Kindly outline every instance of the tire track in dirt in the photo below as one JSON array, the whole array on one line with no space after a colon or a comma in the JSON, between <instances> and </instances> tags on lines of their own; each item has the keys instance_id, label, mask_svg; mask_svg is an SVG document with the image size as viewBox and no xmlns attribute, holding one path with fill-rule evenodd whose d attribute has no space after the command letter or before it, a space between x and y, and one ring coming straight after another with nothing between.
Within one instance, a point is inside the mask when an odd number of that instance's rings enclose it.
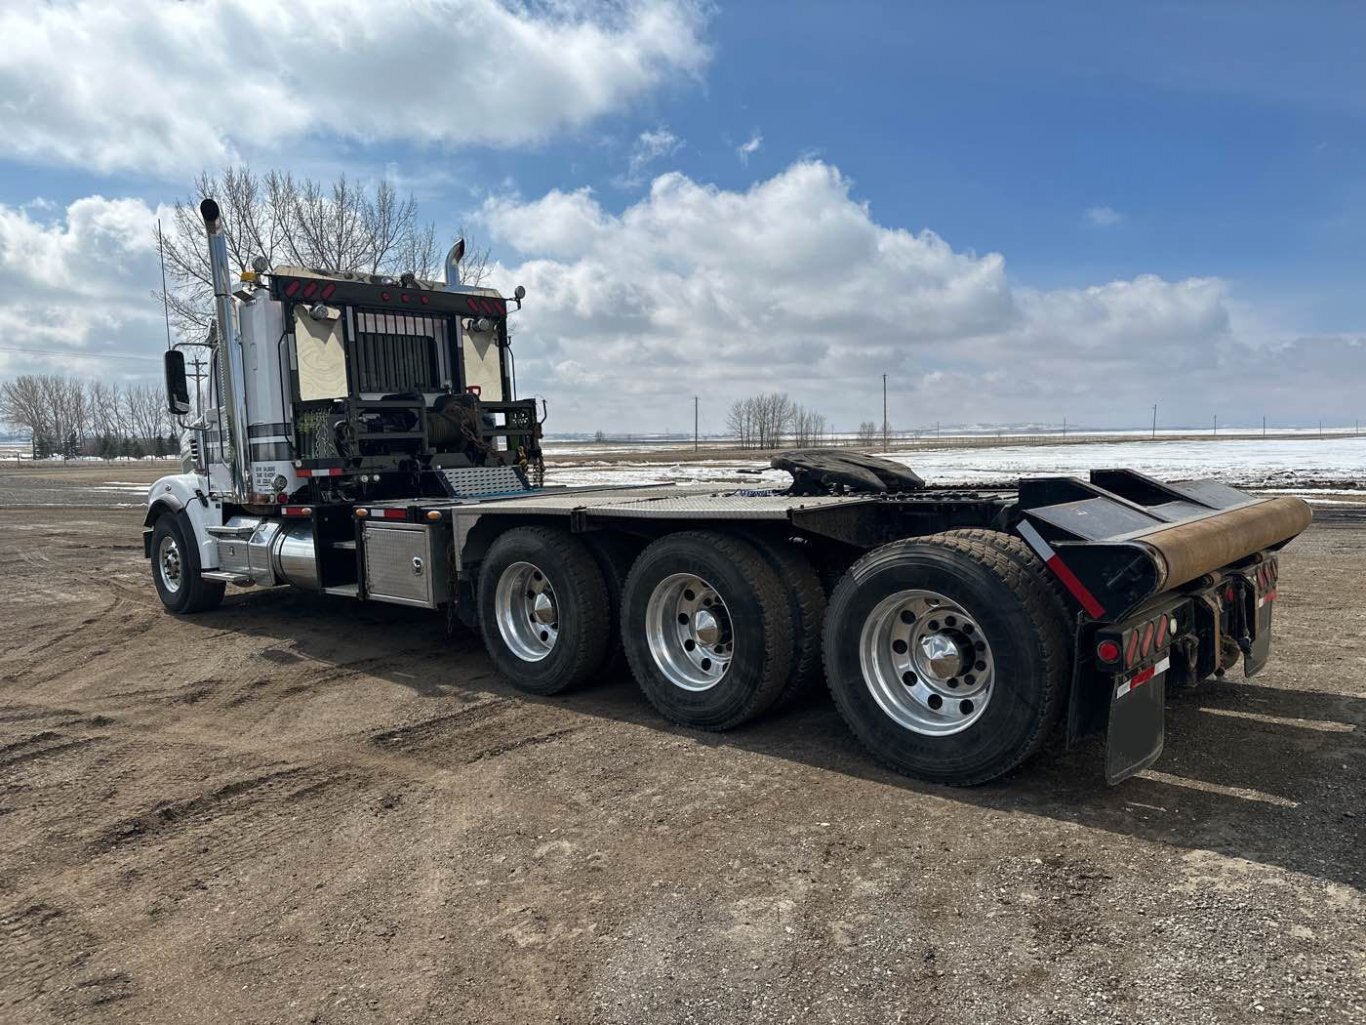
<instances>
[{"instance_id":1,"label":"tire track in dirt","mask_svg":"<svg viewBox=\"0 0 1366 1025\"><path fill-rule=\"evenodd\" d=\"M105 943L80 915L56 903L41 901L14 905L0 913L0 991L13 1003L42 1007L56 1014L59 1020L69 1020L82 1010L100 1007L131 998L135 990L130 976L101 963L100 949Z\"/></svg>"}]
</instances>

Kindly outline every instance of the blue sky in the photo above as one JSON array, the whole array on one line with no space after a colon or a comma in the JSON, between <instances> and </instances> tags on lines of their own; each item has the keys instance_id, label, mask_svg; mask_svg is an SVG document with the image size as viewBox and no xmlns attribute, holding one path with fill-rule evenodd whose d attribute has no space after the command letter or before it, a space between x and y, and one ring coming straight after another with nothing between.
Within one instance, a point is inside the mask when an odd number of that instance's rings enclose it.
<instances>
[{"instance_id":1,"label":"blue sky","mask_svg":"<svg viewBox=\"0 0 1366 1025\"><path fill-rule=\"evenodd\" d=\"M52 70L30 16L0 28L30 42L23 57L0 58L0 207L49 232L72 234L68 206L87 197L138 201L149 211L185 193L198 166L242 159L331 178L387 176L411 189L443 228L463 222L492 242L507 289L519 274L533 289L523 340L525 373L548 395L567 393L566 429L587 429L596 414L645 428L648 408L669 392L659 378L687 369L720 403L759 387L782 387L809 402L824 402L838 422L862 415L832 380L852 382L883 364L902 382L901 402L957 422L1043 419L1046 408L1098 425L1130 420L1156 394L1192 423L1205 423L1211 388L1230 392L1221 420L1258 420L1264 406L1301 420L1358 416L1353 378L1360 380L1364 350L1361 230L1366 227L1366 10L1348 3L623 3L546 5L508 13L483 0L436 3L432 25L450 26L450 55L478 50L460 66L499 65L497 73L529 85L491 86L486 75L456 71L442 113L377 107L374 76L410 79L414 96L451 83L440 68L416 69L398 37L383 39L363 11L335 17L341 46L370 60L368 77L337 73L326 90L297 75L269 83L250 115L225 105L206 114L205 146L196 148L193 97L180 99L193 53L176 58L187 20L247 20L234 0L180 5L174 17L154 27L125 24L99 37L115 53L87 58L74 46L64 67ZM163 87L179 121L155 105L83 109L80 93L139 60L139 95ZM546 48L500 58L498 35L462 36L461 19L546 35ZM565 284L640 272L640 284L622 296L569 301ZM213 83L255 82L248 44L229 42ZM842 315L813 326L797 294L819 294L833 280L848 294L832 302ZM313 112L286 133L270 126L271 102ZM770 246L741 255L747 239L728 230L737 222ZM65 97L34 100L34 70ZM565 79L538 84L546 62L565 61ZM33 231L10 233L9 259L34 240ZM1143 369L1145 347L1180 381ZM596 40L554 34L567 25L604 34ZM90 18L86 4L56 4L57 13ZM640 59L616 71L602 72L622 52ZM505 132L472 131L470 123L515 125ZM338 8L303 4L305 20ZM1098 381L1114 382L1116 397L1094 394ZM697 221L698 232L677 237L679 223ZM367 112L353 131L346 109ZM761 355L750 358L731 324ZM12 357L0 370L32 369ZM145 3L154 23L167 8Z\"/></svg>"}]
</instances>

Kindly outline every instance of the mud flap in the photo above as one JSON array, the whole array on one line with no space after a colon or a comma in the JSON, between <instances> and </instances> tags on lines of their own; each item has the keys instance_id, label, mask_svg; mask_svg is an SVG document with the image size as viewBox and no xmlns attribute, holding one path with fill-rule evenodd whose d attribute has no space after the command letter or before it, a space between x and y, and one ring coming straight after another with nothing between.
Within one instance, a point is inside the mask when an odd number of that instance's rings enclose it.
<instances>
[{"instance_id":1,"label":"mud flap","mask_svg":"<svg viewBox=\"0 0 1366 1025\"><path fill-rule=\"evenodd\" d=\"M1127 676L1115 679L1110 707L1106 747L1106 781L1113 786L1154 763L1162 753L1165 734L1165 677L1171 662L1164 656L1158 663Z\"/></svg>"},{"instance_id":2,"label":"mud flap","mask_svg":"<svg viewBox=\"0 0 1366 1025\"><path fill-rule=\"evenodd\" d=\"M1272 636L1272 615L1276 592L1274 588L1259 592L1254 586L1251 593L1255 594L1255 630L1251 645L1244 655L1244 675L1250 677L1261 671L1269 659Z\"/></svg>"}]
</instances>

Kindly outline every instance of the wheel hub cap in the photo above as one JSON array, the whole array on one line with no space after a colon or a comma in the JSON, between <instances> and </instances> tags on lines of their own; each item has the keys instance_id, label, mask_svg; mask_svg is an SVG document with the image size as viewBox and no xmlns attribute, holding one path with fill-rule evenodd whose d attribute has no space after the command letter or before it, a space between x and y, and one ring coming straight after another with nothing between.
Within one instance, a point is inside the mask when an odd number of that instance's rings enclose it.
<instances>
[{"instance_id":1,"label":"wheel hub cap","mask_svg":"<svg viewBox=\"0 0 1366 1025\"><path fill-rule=\"evenodd\" d=\"M704 691L718 684L727 672L734 656L734 642L729 610L718 592L710 583L695 575L683 573L669 576L656 585L647 603L646 628L648 646L658 668L671 683L686 690Z\"/></svg>"},{"instance_id":2,"label":"wheel hub cap","mask_svg":"<svg viewBox=\"0 0 1366 1025\"><path fill-rule=\"evenodd\" d=\"M990 643L973 615L948 597L929 590L905 590L886 597L869 615L860 634L860 661L864 680L876 702L891 719L907 730L926 735L949 735L964 730L980 718L991 699L995 681L994 659Z\"/></svg>"},{"instance_id":3,"label":"wheel hub cap","mask_svg":"<svg viewBox=\"0 0 1366 1025\"><path fill-rule=\"evenodd\" d=\"M934 676L943 680L958 676L964 661L964 656L955 640L943 633L932 633L924 636L920 642L922 661Z\"/></svg>"},{"instance_id":4,"label":"wheel hub cap","mask_svg":"<svg viewBox=\"0 0 1366 1025\"><path fill-rule=\"evenodd\" d=\"M548 656L556 644L560 625L556 598L553 586L540 568L528 562L517 562L510 565L502 572L495 590L495 618L501 638L515 656L527 662L537 662Z\"/></svg>"},{"instance_id":5,"label":"wheel hub cap","mask_svg":"<svg viewBox=\"0 0 1366 1025\"><path fill-rule=\"evenodd\" d=\"M159 548L158 555L163 585L171 592L177 592L181 584L182 570L180 553L176 541L171 536L167 536L162 539Z\"/></svg>"}]
</instances>

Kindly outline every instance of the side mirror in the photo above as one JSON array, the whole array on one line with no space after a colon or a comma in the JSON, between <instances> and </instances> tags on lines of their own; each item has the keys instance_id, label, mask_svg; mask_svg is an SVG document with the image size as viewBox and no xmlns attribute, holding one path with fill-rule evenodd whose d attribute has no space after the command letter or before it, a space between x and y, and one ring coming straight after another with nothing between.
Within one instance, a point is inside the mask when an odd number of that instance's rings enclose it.
<instances>
[{"instance_id":1,"label":"side mirror","mask_svg":"<svg viewBox=\"0 0 1366 1025\"><path fill-rule=\"evenodd\" d=\"M187 415L191 410L191 405L186 374L184 353L180 350L172 349L165 352L164 360L165 379L168 411L175 416Z\"/></svg>"}]
</instances>

